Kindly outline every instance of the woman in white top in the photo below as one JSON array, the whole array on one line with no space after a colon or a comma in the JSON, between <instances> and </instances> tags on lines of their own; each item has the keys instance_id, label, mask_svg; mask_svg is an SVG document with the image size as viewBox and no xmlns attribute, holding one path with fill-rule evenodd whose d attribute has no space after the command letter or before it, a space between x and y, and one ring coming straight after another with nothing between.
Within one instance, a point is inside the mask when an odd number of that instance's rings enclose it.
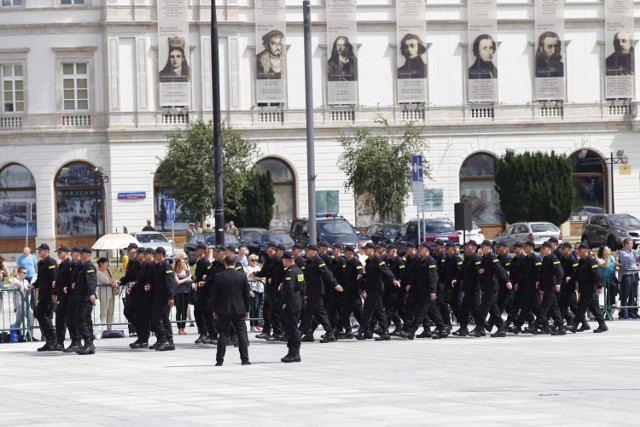
<instances>
[{"instance_id":1,"label":"woman in white top","mask_svg":"<svg viewBox=\"0 0 640 427\"><path fill-rule=\"evenodd\" d=\"M249 282L251 286L251 308L250 317L254 319L258 318L260 314L260 310L263 302L264 282L258 278L250 278ZM261 270L260 266L258 264L258 255L250 255L248 258L249 266L244 268L246 274L249 276L253 273ZM251 332L261 332L260 322L257 320L250 320Z\"/></svg>"},{"instance_id":2,"label":"woman in white top","mask_svg":"<svg viewBox=\"0 0 640 427\"><path fill-rule=\"evenodd\" d=\"M100 323L113 323L114 307L115 300L114 295L118 294L118 287L116 279L109 269L109 260L105 257L98 259L98 268L96 272L98 285L111 285L109 286L98 286L97 291L97 296L100 303ZM107 324L107 330L112 330L112 326ZM115 272L120 272L121 268L117 267ZM104 326L100 329L104 330Z\"/></svg>"}]
</instances>

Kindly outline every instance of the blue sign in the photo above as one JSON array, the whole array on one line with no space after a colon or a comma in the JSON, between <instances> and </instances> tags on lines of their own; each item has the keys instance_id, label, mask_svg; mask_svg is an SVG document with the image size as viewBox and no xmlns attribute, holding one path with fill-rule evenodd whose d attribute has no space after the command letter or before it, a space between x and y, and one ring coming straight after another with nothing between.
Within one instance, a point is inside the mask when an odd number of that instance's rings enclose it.
<instances>
[{"instance_id":1,"label":"blue sign","mask_svg":"<svg viewBox=\"0 0 640 427\"><path fill-rule=\"evenodd\" d=\"M143 192L123 192L117 193L117 197L119 200L140 199L145 199L146 197L146 192L142 191Z\"/></svg>"},{"instance_id":2,"label":"blue sign","mask_svg":"<svg viewBox=\"0 0 640 427\"><path fill-rule=\"evenodd\" d=\"M164 200L166 215L166 221L169 221L174 222L175 220L175 199L166 199Z\"/></svg>"},{"instance_id":3,"label":"blue sign","mask_svg":"<svg viewBox=\"0 0 640 427\"><path fill-rule=\"evenodd\" d=\"M414 155L411 160L412 176L412 182L423 182L423 155Z\"/></svg>"}]
</instances>

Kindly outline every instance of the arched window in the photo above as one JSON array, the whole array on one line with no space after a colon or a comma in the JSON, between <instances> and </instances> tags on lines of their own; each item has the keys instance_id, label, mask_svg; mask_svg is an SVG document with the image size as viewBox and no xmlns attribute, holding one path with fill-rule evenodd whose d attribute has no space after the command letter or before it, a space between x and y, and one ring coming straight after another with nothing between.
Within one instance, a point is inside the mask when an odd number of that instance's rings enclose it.
<instances>
[{"instance_id":1,"label":"arched window","mask_svg":"<svg viewBox=\"0 0 640 427\"><path fill-rule=\"evenodd\" d=\"M289 221L295 218L296 212L296 202L295 177L291 168L284 161L274 158L266 158L258 162L254 168L258 171L269 171L273 182L275 195L274 214L269 226L272 229L283 229L287 230L291 227Z\"/></svg>"},{"instance_id":2,"label":"arched window","mask_svg":"<svg viewBox=\"0 0 640 427\"><path fill-rule=\"evenodd\" d=\"M56 206L57 216L56 220L57 236L96 236L96 226L101 236L104 229L104 187L101 181L101 177L93 165L83 162L73 162L67 164L60 169L55 178L54 184L56 196Z\"/></svg>"},{"instance_id":3,"label":"arched window","mask_svg":"<svg viewBox=\"0 0 640 427\"><path fill-rule=\"evenodd\" d=\"M28 223L29 236L36 236L36 187L34 178L30 171L25 167L19 164L13 163L7 165L0 170L0 236L5 237L22 237L26 235ZM29 208L31 212L29 215Z\"/></svg>"},{"instance_id":4,"label":"arched window","mask_svg":"<svg viewBox=\"0 0 640 427\"><path fill-rule=\"evenodd\" d=\"M591 214L602 213L607 210L607 198L606 189L608 188L606 164L604 159L597 153L591 150L583 149L572 154L569 159L571 163L573 180L576 196L573 208L574 214L580 217L585 217Z\"/></svg>"},{"instance_id":5,"label":"arched window","mask_svg":"<svg viewBox=\"0 0 640 427\"><path fill-rule=\"evenodd\" d=\"M494 156L486 153L477 153L470 156L464 161L460 170L460 198L461 202L471 203L473 219L477 224L502 224L502 213L500 209L499 195L495 189L494 170Z\"/></svg>"}]
</instances>

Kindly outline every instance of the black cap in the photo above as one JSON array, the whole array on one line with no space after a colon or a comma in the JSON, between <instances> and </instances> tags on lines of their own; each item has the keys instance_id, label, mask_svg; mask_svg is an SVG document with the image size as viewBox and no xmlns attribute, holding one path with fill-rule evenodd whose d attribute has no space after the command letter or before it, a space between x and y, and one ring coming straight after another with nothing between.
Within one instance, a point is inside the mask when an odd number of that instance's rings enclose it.
<instances>
[{"instance_id":1,"label":"black cap","mask_svg":"<svg viewBox=\"0 0 640 427\"><path fill-rule=\"evenodd\" d=\"M416 246L415 243L411 242L407 242L405 245L405 248L414 248L415 250Z\"/></svg>"},{"instance_id":2,"label":"black cap","mask_svg":"<svg viewBox=\"0 0 640 427\"><path fill-rule=\"evenodd\" d=\"M207 250L207 246L204 242L200 242L196 245L196 249L198 249Z\"/></svg>"},{"instance_id":3,"label":"black cap","mask_svg":"<svg viewBox=\"0 0 640 427\"><path fill-rule=\"evenodd\" d=\"M555 244L559 243L559 241L556 237L550 237L548 240L548 242L553 243L557 243Z\"/></svg>"},{"instance_id":4,"label":"black cap","mask_svg":"<svg viewBox=\"0 0 640 427\"><path fill-rule=\"evenodd\" d=\"M319 247L323 247L327 248L331 245L327 244L329 243L325 241L322 241L318 242L317 246Z\"/></svg>"},{"instance_id":5,"label":"black cap","mask_svg":"<svg viewBox=\"0 0 640 427\"><path fill-rule=\"evenodd\" d=\"M342 248L341 244L338 243L334 243L332 246L332 248L336 249L340 249Z\"/></svg>"},{"instance_id":6,"label":"black cap","mask_svg":"<svg viewBox=\"0 0 640 427\"><path fill-rule=\"evenodd\" d=\"M392 250L397 249L397 246L395 244L391 243L386 246L387 251L388 250Z\"/></svg>"},{"instance_id":7,"label":"black cap","mask_svg":"<svg viewBox=\"0 0 640 427\"><path fill-rule=\"evenodd\" d=\"M363 248L368 249L374 249L376 248L374 244L371 242L366 243L363 247Z\"/></svg>"},{"instance_id":8,"label":"black cap","mask_svg":"<svg viewBox=\"0 0 640 427\"><path fill-rule=\"evenodd\" d=\"M69 252L69 250L67 246L63 245L62 245L55 251L58 252Z\"/></svg>"},{"instance_id":9,"label":"black cap","mask_svg":"<svg viewBox=\"0 0 640 427\"><path fill-rule=\"evenodd\" d=\"M286 246L285 248L284 244L277 244L275 247L277 250L286 251Z\"/></svg>"},{"instance_id":10,"label":"black cap","mask_svg":"<svg viewBox=\"0 0 640 427\"><path fill-rule=\"evenodd\" d=\"M295 258L292 252L288 251L285 251L282 258L285 259L293 259Z\"/></svg>"},{"instance_id":11,"label":"black cap","mask_svg":"<svg viewBox=\"0 0 640 427\"><path fill-rule=\"evenodd\" d=\"M37 250L45 250L49 251L50 249L49 245L45 243L41 243L36 249Z\"/></svg>"},{"instance_id":12,"label":"black cap","mask_svg":"<svg viewBox=\"0 0 640 427\"><path fill-rule=\"evenodd\" d=\"M92 252L91 248L85 246L84 248L83 246L80 252L82 253L86 253L91 254Z\"/></svg>"},{"instance_id":13,"label":"black cap","mask_svg":"<svg viewBox=\"0 0 640 427\"><path fill-rule=\"evenodd\" d=\"M480 245L481 247L484 246L490 246L491 248L492 244L489 240L485 239L485 241L484 239Z\"/></svg>"},{"instance_id":14,"label":"black cap","mask_svg":"<svg viewBox=\"0 0 640 427\"><path fill-rule=\"evenodd\" d=\"M137 249L139 248L137 244L133 243L131 243L124 249L129 250L133 249Z\"/></svg>"},{"instance_id":15,"label":"black cap","mask_svg":"<svg viewBox=\"0 0 640 427\"><path fill-rule=\"evenodd\" d=\"M166 255L166 251L164 247L160 246L154 250L154 253L159 253L165 255Z\"/></svg>"},{"instance_id":16,"label":"black cap","mask_svg":"<svg viewBox=\"0 0 640 427\"><path fill-rule=\"evenodd\" d=\"M444 246L444 242L440 239L436 239L434 242L434 245Z\"/></svg>"},{"instance_id":17,"label":"black cap","mask_svg":"<svg viewBox=\"0 0 640 427\"><path fill-rule=\"evenodd\" d=\"M80 253L82 248L83 247L78 246L74 246L71 248L71 252L73 252Z\"/></svg>"},{"instance_id":18,"label":"black cap","mask_svg":"<svg viewBox=\"0 0 640 427\"><path fill-rule=\"evenodd\" d=\"M519 248L523 248L523 246L524 246L522 242L515 242L513 245L514 248L519 247Z\"/></svg>"},{"instance_id":19,"label":"black cap","mask_svg":"<svg viewBox=\"0 0 640 427\"><path fill-rule=\"evenodd\" d=\"M268 247L276 248L276 246L277 246L275 242L271 241L270 241L265 245Z\"/></svg>"},{"instance_id":20,"label":"black cap","mask_svg":"<svg viewBox=\"0 0 640 427\"><path fill-rule=\"evenodd\" d=\"M564 242L559 246L562 248L568 248L570 249L574 246L570 245L572 244L568 242Z\"/></svg>"},{"instance_id":21,"label":"black cap","mask_svg":"<svg viewBox=\"0 0 640 427\"><path fill-rule=\"evenodd\" d=\"M532 247L535 247L535 243L531 240L527 240L523 242L524 245Z\"/></svg>"},{"instance_id":22,"label":"black cap","mask_svg":"<svg viewBox=\"0 0 640 427\"><path fill-rule=\"evenodd\" d=\"M304 248L302 244L298 243L295 243L292 247L292 248L297 249L302 249Z\"/></svg>"},{"instance_id":23,"label":"black cap","mask_svg":"<svg viewBox=\"0 0 640 427\"><path fill-rule=\"evenodd\" d=\"M581 243L579 244L577 249L586 249L590 250L591 249L587 244Z\"/></svg>"},{"instance_id":24,"label":"black cap","mask_svg":"<svg viewBox=\"0 0 640 427\"><path fill-rule=\"evenodd\" d=\"M478 246L477 242L474 240L472 239L468 241L465 244L465 246L470 245L476 247Z\"/></svg>"},{"instance_id":25,"label":"black cap","mask_svg":"<svg viewBox=\"0 0 640 427\"><path fill-rule=\"evenodd\" d=\"M316 245L312 244L307 244L306 248L304 249L309 250L317 251L318 249L318 247Z\"/></svg>"},{"instance_id":26,"label":"black cap","mask_svg":"<svg viewBox=\"0 0 640 427\"><path fill-rule=\"evenodd\" d=\"M152 254L154 253L154 249L150 247L147 247L144 252L146 254Z\"/></svg>"},{"instance_id":27,"label":"black cap","mask_svg":"<svg viewBox=\"0 0 640 427\"><path fill-rule=\"evenodd\" d=\"M552 248L551 243L547 241L542 243L541 247L546 248Z\"/></svg>"},{"instance_id":28,"label":"black cap","mask_svg":"<svg viewBox=\"0 0 640 427\"><path fill-rule=\"evenodd\" d=\"M231 251L235 252L235 248L233 246L229 245L227 245L225 249L229 251Z\"/></svg>"},{"instance_id":29,"label":"black cap","mask_svg":"<svg viewBox=\"0 0 640 427\"><path fill-rule=\"evenodd\" d=\"M497 247L503 247L508 248L508 246L505 241L501 241L497 243Z\"/></svg>"},{"instance_id":30,"label":"black cap","mask_svg":"<svg viewBox=\"0 0 640 427\"><path fill-rule=\"evenodd\" d=\"M420 243L420 247L424 247L430 250L431 250L432 246L428 243L423 241L423 242Z\"/></svg>"},{"instance_id":31,"label":"black cap","mask_svg":"<svg viewBox=\"0 0 640 427\"><path fill-rule=\"evenodd\" d=\"M452 242L447 242L444 246L447 248L455 248L455 244Z\"/></svg>"},{"instance_id":32,"label":"black cap","mask_svg":"<svg viewBox=\"0 0 640 427\"><path fill-rule=\"evenodd\" d=\"M218 244L213 248L218 252L222 252L225 251L224 245Z\"/></svg>"},{"instance_id":33,"label":"black cap","mask_svg":"<svg viewBox=\"0 0 640 427\"><path fill-rule=\"evenodd\" d=\"M345 252L349 251L351 252L355 252L355 250L354 246L350 245L346 245L348 246L345 246L344 250Z\"/></svg>"}]
</instances>

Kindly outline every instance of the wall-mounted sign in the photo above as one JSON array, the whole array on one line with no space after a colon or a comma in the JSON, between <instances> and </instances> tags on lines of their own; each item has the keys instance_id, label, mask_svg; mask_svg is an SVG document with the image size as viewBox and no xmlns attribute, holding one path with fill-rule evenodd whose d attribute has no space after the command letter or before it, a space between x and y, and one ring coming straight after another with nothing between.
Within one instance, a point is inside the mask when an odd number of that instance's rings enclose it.
<instances>
[{"instance_id":1,"label":"wall-mounted sign","mask_svg":"<svg viewBox=\"0 0 640 427\"><path fill-rule=\"evenodd\" d=\"M119 200L140 199L146 199L146 192L142 191L143 192L123 192L117 193L117 199Z\"/></svg>"}]
</instances>

